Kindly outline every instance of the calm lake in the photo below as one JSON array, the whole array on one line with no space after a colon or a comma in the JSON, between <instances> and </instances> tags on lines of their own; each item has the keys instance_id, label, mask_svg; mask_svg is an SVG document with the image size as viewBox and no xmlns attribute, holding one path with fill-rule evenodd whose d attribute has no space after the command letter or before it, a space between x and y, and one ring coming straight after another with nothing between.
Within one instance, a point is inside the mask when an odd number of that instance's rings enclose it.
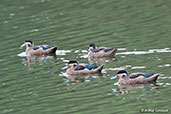
<instances>
[{"instance_id":1,"label":"calm lake","mask_svg":"<svg viewBox=\"0 0 171 114\"><path fill-rule=\"evenodd\" d=\"M171 4L170 0L0 0L0 56L0 114L115 114L136 114L143 110L169 110L171 106L171 42ZM122 87L115 84L118 80L110 80L116 73L119 69L126 69L129 73L138 72L159 73L160 76L155 84L148 84ZM104 68L101 74L82 76L66 76L65 70L62 70L68 60L77 59L81 63L87 63L99 65L104 64ZM33 40L35 45L46 44L59 47L56 56L32 57L25 57L23 53L26 48L20 49L20 45L27 39ZM116 58L109 58L95 59L91 60L87 58L87 53L90 43L94 43L98 46L118 48Z\"/></svg>"}]
</instances>

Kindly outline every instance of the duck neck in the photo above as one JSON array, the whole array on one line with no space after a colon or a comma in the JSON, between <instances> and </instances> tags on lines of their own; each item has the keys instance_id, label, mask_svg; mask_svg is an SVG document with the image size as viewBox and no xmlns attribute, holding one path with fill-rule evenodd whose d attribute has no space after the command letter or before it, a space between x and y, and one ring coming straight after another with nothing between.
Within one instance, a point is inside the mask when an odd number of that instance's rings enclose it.
<instances>
[{"instance_id":1,"label":"duck neck","mask_svg":"<svg viewBox=\"0 0 171 114\"><path fill-rule=\"evenodd\" d=\"M27 53L31 50L32 46L26 46L26 53Z\"/></svg>"}]
</instances>

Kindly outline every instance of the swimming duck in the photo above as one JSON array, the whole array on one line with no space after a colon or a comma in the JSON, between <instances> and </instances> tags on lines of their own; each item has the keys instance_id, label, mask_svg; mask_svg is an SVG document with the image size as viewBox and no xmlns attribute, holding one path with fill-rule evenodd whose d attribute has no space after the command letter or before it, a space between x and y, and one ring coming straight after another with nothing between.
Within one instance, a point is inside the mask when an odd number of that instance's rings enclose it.
<instances>
[{"instance_id":1,"label":"swimming duck","mask_svg":"<svg viewBox=\"0 0 171 114\"><path fill-rule=\"evenodd\" d=\"M76 60L72 60L68 62L68 64L62 69L67 69L66 72L67 74L72 75L81 75L90 74L97 73L101 73L101 69L102 70L104 65L99 66L86 64L79 64Z\"/></svg>"},{"instance_id":2,"label":"swimming duck","mask_svg":"<svg viewBox=\"0 0 171 114\"><path fill-rule=\"evenodd\" d=\"M117 50L118 49L112 48L100 47L96 47L96 45L94 44L90 44L89 48L88 57L106 57L115 56L115 54Z\"/></svg>"},{"instance_id":3,"label":"swimming duck","mask_svg":"<svg viewBox=\"0 0 171 114\"><path fill-rule=\"evenodd\" d=\"M133 73L128 75L128 72L124 70L121 70L117 72L115 78L119 77L117 78L119 78L118 83L119 84L142 84L154 82L156 81L159 75L157 74L143 73Z\"/></svg>"},{"instance_id":4,"label":"swimming duck","mask_svg":"<svg viewBox=\"0 0 171 114\"><path fill-rule=\"evenodd\" d=\"M47 45L42 45L34 46L34 44L31 40L27 40L24 42L25 43L21 45L21 48L25 46L26 46L26 53L28 56L35 55L46 55L51 54L56 52L57 48L56 46L52 47Z\"/></svg>"}]
</instances>

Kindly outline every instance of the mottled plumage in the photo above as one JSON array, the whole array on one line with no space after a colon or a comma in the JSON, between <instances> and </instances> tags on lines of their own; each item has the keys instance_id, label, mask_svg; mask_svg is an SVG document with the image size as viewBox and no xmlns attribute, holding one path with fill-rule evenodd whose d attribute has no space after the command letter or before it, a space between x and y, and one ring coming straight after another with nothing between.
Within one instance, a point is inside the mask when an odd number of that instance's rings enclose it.
<instances>
[{"instance_id":1,"label":"mottled plumage","mask_svg":"<svg viewBox=\"0 0 171 114\"><path fill-rule=\"evenodd\" d=\"M66 69L67 67L66 73L70 75L82 75L87 74L100 73L103 68L104 65L99 66L86 64L79 64L77 61L73 60L74 61L69 61L67 65L64 69Z\"/></svg>"},{"instance_id":2,"label":"mottled plumage","mask_svg":"<svg viewBox=\"0 0 171 114\"><path fill-rule=\"evenodd\" d=\"M26 53L28 56L35 55L46 55L51 54L56 52L57 48L56 46L52 47L48 45L42 45L34 46L33 42L30 40L26 40L22 46L21 44L21 47L26 46Z\"/></svg>"},{"instance_id":3,"label":"mottled plumage","mask_svg":"<svg viewBox=\"0 0 171 114\"><path fill-rule=\"evenodd\" d=\"M115 54L117 50L118 49L112 48L100 47L96 47L95 44L90 44L88 55L90 57L106 57L115 56Z\"/></svg>"},{"instance_id":4,"label":"mottled plumage","mask_svg":"<svg viewBox=\"0 0 171 114\"><path fill-rule=\"evenodd\" d=\"M129 75L128 74L125 70L122 70L120 71L116 74L119 79L118 82L120 84L141 84L155 82L157 79L159 75L157 74L143 73L133 73Z\"/></svg>"}]
</instances>

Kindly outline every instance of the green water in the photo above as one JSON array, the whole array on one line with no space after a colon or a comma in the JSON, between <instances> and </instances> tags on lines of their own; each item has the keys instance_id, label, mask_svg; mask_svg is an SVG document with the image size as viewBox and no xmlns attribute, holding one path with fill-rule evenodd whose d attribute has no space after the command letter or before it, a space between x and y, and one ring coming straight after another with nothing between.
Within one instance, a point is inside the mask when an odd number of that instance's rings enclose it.
<instances>
[{"instance_id":1,"label":"green water","mask_svg":"<svg viewBox=\"0 0 171 114\"><path fill-rule=\"evenodd\" d=\"M171 2L167 0L88 0L20 0L0 0L0 56L0 114L114 114L112 113L127 114L140 113L140 109L170 109L171 105L170 95L171 93L171 60L170 62L171 54L170 44L171 38ZM140 72L159 73L160 76L156 84L142 85L130 87L120 87L113 84L118 81L109 79L120 69L125 69L129 72ZM69 59L76 59L82 63L105 64L102 75L95 75L64 78L65 71L61 69ZM27 39L31 39L36 44L46 44L58 46L58 50L69 51L64 54L59 53L55 56L51 56L40 58L30 58L17 56L25 50L18 47ZM90 43L95 43L99 46L113 47L118 48L118 52L115 58L111 58L96 60L89 60L86 56L88 47Z\"/></svg>"}]
</instances>

